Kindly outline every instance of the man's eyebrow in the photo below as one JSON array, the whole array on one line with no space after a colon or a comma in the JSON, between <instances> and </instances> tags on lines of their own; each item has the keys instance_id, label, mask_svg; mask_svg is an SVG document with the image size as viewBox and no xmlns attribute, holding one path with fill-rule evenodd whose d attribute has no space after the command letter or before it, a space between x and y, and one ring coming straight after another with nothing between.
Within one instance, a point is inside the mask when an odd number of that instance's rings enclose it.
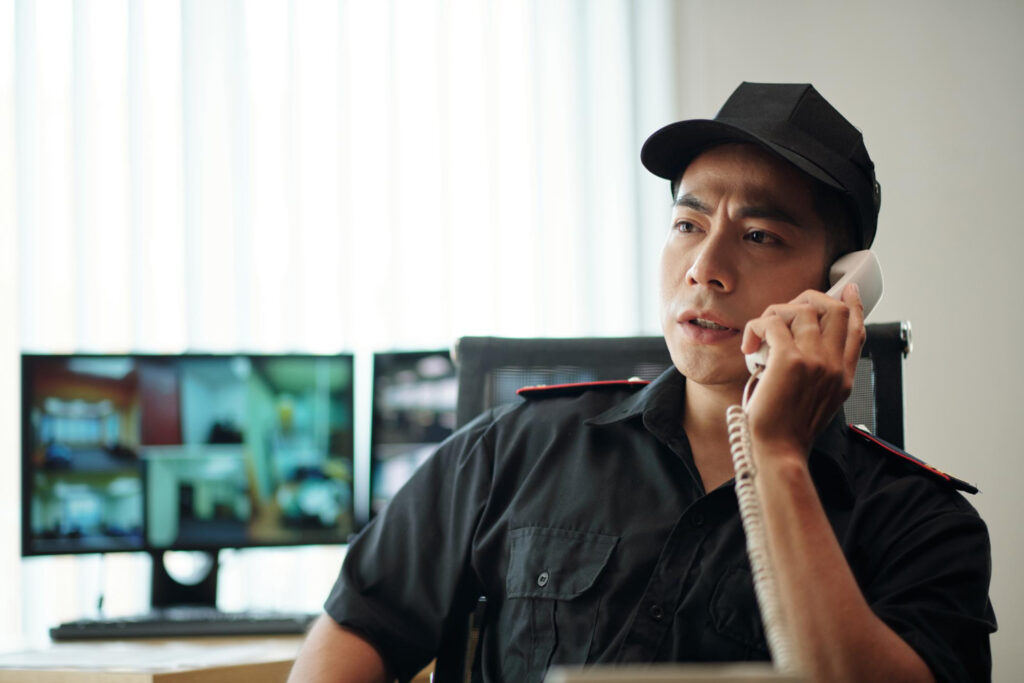
<instances>
[{"instance_id":1,"label":"man's eyebrow","mask_svg":"<svg viewBox=\"0 0 1024 683\"><path fill-rule=\"evenodd\" d=\"M740 209L737 217L744 218L758 218L788 223L796 227L801 225L791 214L772 202L765 202L746 206ZM709 216L712 212L712 207L691 193L688 193L677 198L674 204L675 207L688 208Z\"/></svg>"},{"instance_id":2,"label":"man's eyebrow","mask_svg":"<svg viewBox=\"0 0 1024 683\"><path fill-rule=\"evenodd\" d=\"M744 206L739 212L739 217L744 218L759 218L787 223L795 227L800 227L800 223L787 212L778 206L768 204Z\"/></svg>"},{"instance_id":3,"label":"man's eyebrow","mask_svg":"<svg viewBox=\"0 0 1024 683\"><path fill-rule=\"evenodd\" d=\"M677 198L674 204L675 207L682 207L689 208L701 213L710 215L712 211L711 207L692 194L688 193Z\"/></svg>"}]
</instances>

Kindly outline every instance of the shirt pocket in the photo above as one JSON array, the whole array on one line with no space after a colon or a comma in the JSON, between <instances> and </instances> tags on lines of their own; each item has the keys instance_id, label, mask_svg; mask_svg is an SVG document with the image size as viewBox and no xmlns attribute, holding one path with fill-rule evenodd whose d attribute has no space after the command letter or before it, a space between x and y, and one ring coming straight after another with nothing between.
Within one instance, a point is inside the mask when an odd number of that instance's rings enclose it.
<instances>
[{"instance_id":1,"label":"shirt pocket","mask_svg":"<svg viewBox=\"0 0 1024 683\"><path fill-rule=\"evenodd\" d=\"M523 527L510 532L510 561L506 578L506 624L510 637L506 660L502 666L506 680L540 681L553 660L559 663L583 663L586 659L597 619L600 595L591 589L607 566L619 537L590 532L581 532L542 527Z\"/></svg>"},{"instance_id":2,"label":"shirt pocket","mask_svg":"<svg viewBox=\"0 0 1024 683\"><path fill-rule=\"evenodd\" d=\"M717 646L730 654L729 659L758 660L767 659L769 656L759 609L754 591L751 572L743 567L733 567L724 573L717 583L710 601L709 609L712 625L718 634L727 640Z\"/></svg>"}]
</instances>

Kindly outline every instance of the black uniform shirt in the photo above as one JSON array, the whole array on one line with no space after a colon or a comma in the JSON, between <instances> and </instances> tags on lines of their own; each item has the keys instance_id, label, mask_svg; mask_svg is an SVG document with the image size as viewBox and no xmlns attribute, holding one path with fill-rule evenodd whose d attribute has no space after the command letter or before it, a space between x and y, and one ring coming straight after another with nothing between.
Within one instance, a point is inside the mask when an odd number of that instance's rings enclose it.
<instances>
[{"instance_id":1,"label":"black uniform shirt","mask_svg":"<svg viewBox=\"0 0 1024 683\"><path fill-rule=\"evenodd\" d=\"M551 392L485 414L449 438L352 544L325 609L335 620L367 637L404 681L434 657L443 631L470 611L481 594L489 601L479 663L486 681L540 681L549 665L568 663L749 660L768 658L732 482L706 494L681 425L685 380L672 368L647 387L615 386ZM990 552L986 527L976 512L948 482L883 450L835 420L816 442L808 463L823 506L865 598L875 613L920 654L939 680L982 680L990 677L989 633L996 627L988 596Z\"/></svg>"}]
</instances>

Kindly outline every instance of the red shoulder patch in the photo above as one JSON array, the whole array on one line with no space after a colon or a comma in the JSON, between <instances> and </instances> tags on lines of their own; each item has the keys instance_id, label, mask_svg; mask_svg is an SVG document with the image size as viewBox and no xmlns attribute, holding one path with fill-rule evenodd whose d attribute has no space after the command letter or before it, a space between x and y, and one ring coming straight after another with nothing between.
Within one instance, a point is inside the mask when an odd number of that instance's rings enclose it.
<instances>
[{"instance_id":1,"label":"red shoulder patch","mask_svg":"<svg viewBox=\"0 0 1024 683\"><path fill-rule=\"evenodd\" d=\"M909 454L892 444L855 425L849 425L850 431L862 439L880 448L886 453L899 458L920 468L932 476L937 477L951 484L957 489L973 495L979 492L978 488L960 479L946 473Z\"/></svg>"},{"instance_id":2,"label":"red shoulder patch","mask_svg":"<svg viewBox=\"0 0 1024 683\"><path fill-rule=\"evenodd\" d=\"M622 387L642 387L648 385L649 381L637 379L630 379L626 380L611 380L566 384L529 386L518 389L516 394L524 398L536 398L579 395L585 391L595 389Z\"/></svg>"}]
</instances>

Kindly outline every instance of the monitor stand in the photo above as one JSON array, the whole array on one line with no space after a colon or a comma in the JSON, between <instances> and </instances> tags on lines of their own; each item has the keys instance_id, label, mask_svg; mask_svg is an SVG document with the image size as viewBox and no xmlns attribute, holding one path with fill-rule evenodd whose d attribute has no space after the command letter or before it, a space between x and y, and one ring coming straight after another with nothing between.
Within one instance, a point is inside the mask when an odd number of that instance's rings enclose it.
<instances>
[{"instance_id":1,"label":"monitor stand","mask_svg":"<svg viewBox=\"0 0 1024 683\"><path fill-rule=\"evenodd\" d=\"M151 605L154 609L181 606L191 606L216 607L218 568L218 551L189 551L193 554L198 553L197 570L192 572L192 576L183 576L181 571L170 571L168 565L171 556L168 551L150 550L152 562L151 585Z\"/></svg>"}]
</instances>

